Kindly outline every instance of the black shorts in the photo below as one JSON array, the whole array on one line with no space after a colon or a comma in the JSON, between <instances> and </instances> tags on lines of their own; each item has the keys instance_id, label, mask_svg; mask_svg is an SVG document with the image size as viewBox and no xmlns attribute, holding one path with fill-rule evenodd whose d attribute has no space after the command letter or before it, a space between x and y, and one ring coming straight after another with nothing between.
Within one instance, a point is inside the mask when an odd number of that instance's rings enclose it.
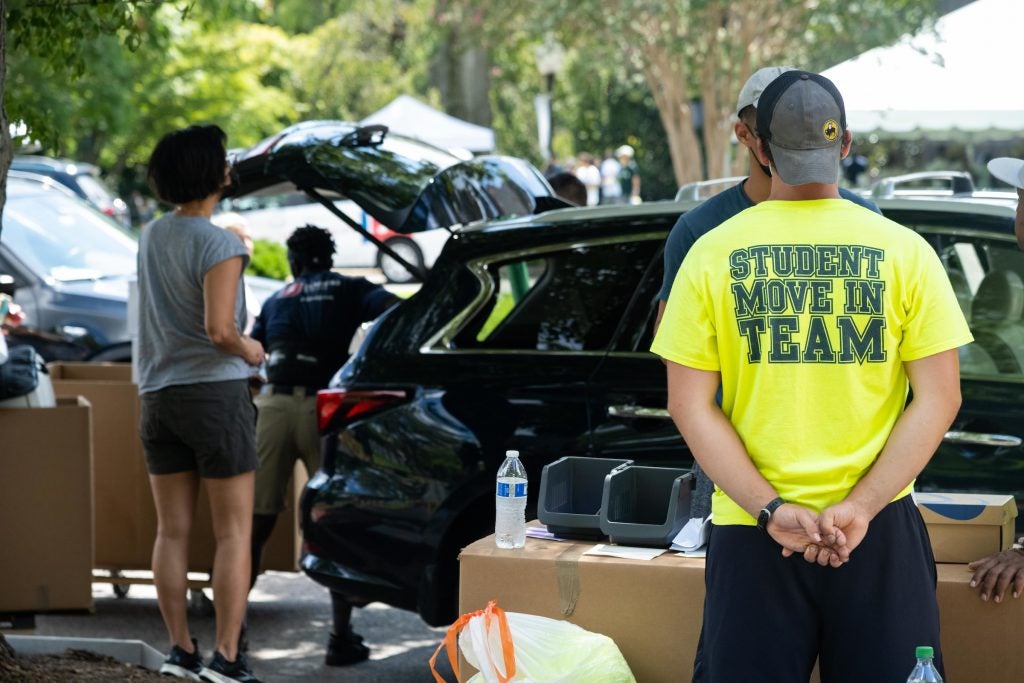
<instances>
[{"instance_id":1,"label":"black shorts","mask_svg":"<svg viewBox=\"0 0 1024 683\"><path fill-rule=\"evenodd\" d=\"M173 386L142 395L139 431L149 472L158 475L195 471L203 478L226 478L257 470L258 464L255 443L256 408L253 403L247 379Z\"/></svg>"},{"instance_id":2,"label":"black shorts","mask_svg":"<svg viewBox=\"0 0 1024 683\"><path fill-rule=\"evenodd\" d=\"M818 657L822 683L904 683L915 663L915 646L933 646L936 665L942 671L935 566L927 531L910 495L886 506L871 523L864 541L853 551L850 561L838 569L806 562L800 554L783 559L780 546L765 533L752 526L715 526L710 537L706 568L706 597L702 632L693 681L716 683L760 680L775 683L806 683Z\"/></svg>"}]
</instances>

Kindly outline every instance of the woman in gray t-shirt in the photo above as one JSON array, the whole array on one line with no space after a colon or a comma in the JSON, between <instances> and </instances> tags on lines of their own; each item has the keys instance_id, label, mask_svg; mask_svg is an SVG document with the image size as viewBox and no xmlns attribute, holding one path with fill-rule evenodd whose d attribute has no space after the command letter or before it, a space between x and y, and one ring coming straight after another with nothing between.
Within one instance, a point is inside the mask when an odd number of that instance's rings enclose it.
<instances>
[{"instance_id":1,"label":"woman in gray t-shirt","mask_svg":"<svg viewBox=\"0 0 1024 683\"><path fill-rule=\"evenodd\" d=\"M149 160L148 180L160 199L176 208L144 227L140 240L138 278L139 300L138 366L141 401L140 429L158 518L152 568L161 612L173 646L160 672L187 677L198 676L204 666L196 640L192 639L187 620L187 551L200 479L207 489L217 547L212 575L217 625L213 656L206 667L232 680L255 681L238 646L247 600L255 471L258 465L254 440L255 413L247 380L264 358L262 344L241 333L245 318L242 273L249 257L241 241L209 221L229 179L224 132L218 126L193 126L167 134L159 141Z\"/></svg>"}]
</instances>

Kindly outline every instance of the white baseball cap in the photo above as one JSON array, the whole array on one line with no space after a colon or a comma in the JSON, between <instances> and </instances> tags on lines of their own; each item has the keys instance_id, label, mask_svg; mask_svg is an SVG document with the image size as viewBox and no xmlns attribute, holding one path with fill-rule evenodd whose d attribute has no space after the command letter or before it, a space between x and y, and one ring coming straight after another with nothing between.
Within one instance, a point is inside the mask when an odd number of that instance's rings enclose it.
<instances>
[{"instance_id":1,"label":"white baseball cap","mask_svg":"<svg viewBox=\"0 0 1024 683\"><path fill-rule=\"evenodd\" d=\"M628 145L622 145L616 149L615 154L618 157L624 156L633 157L635 153L633 146Z\"/></svg>"},{"instance_id":2,"label":"white baseball cap","mask_svg":"<svg viewBox=\"0 0 1024 683\"><path fill-rule=\"evenodd\" d=\"M995 177L1000 180L1016 187L1024 189L1024 160L1006 157L1001 157L990 160L987 165L989 172Z\"/></svg>"},{"instance_id":3,"label":"white baseball cap","mask_svg":"<svg viewBox=\"0 0 1024 683\"><path fill-rule=\"evenodd\" d=\"M794 67L784 66L770 66L759 69L750 76L739 92L736 110L737 115L748 106L756 107L761 94L765 87L785 72L794 70Z\"/></svg>"}]
</instances>

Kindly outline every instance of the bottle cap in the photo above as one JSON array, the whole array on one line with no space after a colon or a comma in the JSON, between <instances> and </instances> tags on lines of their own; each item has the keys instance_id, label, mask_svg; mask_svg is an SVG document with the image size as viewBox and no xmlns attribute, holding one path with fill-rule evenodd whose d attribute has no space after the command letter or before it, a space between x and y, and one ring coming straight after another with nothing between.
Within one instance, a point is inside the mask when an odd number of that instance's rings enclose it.
<instances>
[{"instance_id":1,"label":"bottle cap","mask_svg":"<svg viewBox=\"0 0 1024 683\"><path fill-rule=\"evenodd\" d=\"M514 457L518 458L519 456L519 451L517 450L507 450L506 453L506 457Z\"/></svg>"},{"instance_id":2,"label":"bottle cap","mask_svg":"<svg viewBox=\"0 0 1024 683\"><path fill-rule=\"evenodd\" d=\"M929 646L917 646L916 649L916 658L930 658L934 656L934 652L933 647Z\"/></svg>"}]
</instances>

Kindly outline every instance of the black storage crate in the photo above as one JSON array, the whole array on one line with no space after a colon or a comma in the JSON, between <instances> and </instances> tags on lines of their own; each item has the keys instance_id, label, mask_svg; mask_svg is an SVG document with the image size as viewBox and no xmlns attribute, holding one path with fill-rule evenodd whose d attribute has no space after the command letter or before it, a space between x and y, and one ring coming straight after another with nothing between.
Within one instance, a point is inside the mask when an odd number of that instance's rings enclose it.
<instances>
[{"instance_id":1,"label":"black storage crate","mask_svg":"<svg viewBox=\"0 0 1024 683\"><path fill-rule=\"evenodd\" d=\"M605 478L603 491L600 521L600 529L615 544L667 547L689 519L692 472L687 469L630 465L612 472Z\"/></svg>"},{"instance_id":2,"label":"black storage crate","mask_svg":"<svg viewBox=\"0 0 1024 683\"><path fill-rule=\"evenodd\" d=\"M632 460L573 456L566 456L543 467L538 505L538 520L545 524L550 532L563 537L592 539L602 537L600 517L605 478L612 470L632 464Z\"/></svg>"}]
</instances>

